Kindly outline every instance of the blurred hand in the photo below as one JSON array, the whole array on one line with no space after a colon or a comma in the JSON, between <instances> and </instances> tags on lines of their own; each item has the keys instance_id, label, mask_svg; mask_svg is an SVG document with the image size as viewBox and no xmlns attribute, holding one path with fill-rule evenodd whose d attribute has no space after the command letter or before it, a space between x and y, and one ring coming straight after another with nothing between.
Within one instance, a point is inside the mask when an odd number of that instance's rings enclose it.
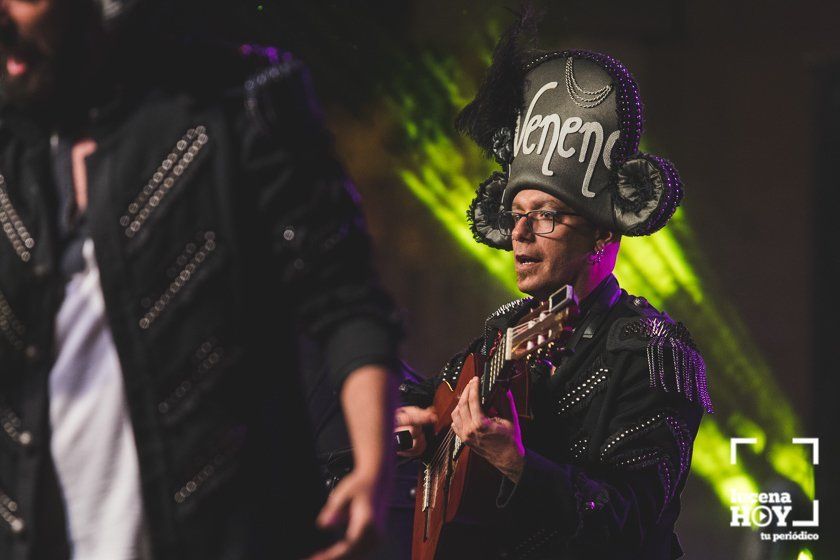
<instances>
[{"instance_id":1,"label":"blurred hand","mask_svg":"<svg viewBox=\"0 0 840 560\"><path fill-rule=\"evenodd\" d=\"M392 428L396 388L393 374L383 367L375 365L365 365L351 372L343 383L340 397L351 443L353 447L354 469L333 489L317 519L317 525L324 529L345 528L342 538L327 548L312 555L309 560L351 560L364 558L383 540L390 494L394 476L394 460Z\"/></svg>"},{"instance_id":2,"label":"blurred hand","mask_svg":"<svg viewBox=\"0 0 840 560\"><path fill-rule=\"evenodd\" d=\"M349 560L365 558L383 539L385 532L386 502L383 498L391 481L369 476L355 470L343 478L331 493L317 520L318 526L323 529L332 529L347 525L343 538L326 549L318 552L308 560Z\"/></svg>"},{"instance_id":3,"label":"blurred hand","mask_svg":"<svg viewBox=\"0 0 840 560\"><path fill-rule=\"evenodd\" d=\"M413 444L412 448L402 451L398 451L398 455L405 457L414 458L418 457L424 453L427 445L423 428L425 426L437 422L437 417L432 407L426 408L422 408L414 406L405 406L396 409L395 416L396 431L400 431L405 430L409 431L413 439Z\"/></svg>"}]
</instances>

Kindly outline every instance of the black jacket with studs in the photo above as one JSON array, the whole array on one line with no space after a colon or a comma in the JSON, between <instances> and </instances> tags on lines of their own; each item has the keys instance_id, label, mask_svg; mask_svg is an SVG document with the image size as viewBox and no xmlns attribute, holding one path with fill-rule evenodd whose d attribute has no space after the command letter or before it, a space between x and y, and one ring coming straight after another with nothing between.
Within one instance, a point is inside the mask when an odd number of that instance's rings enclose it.
<instances>
[{"instance_id":1,"label":"black jacket with studs","mask_svg":"<svg viewBox=\"0 0 840 560\"><path fill-rule=\"evenodd\" d=\"M301 331L318 342L336 391L349 371L367 363L394 364L399 328L390 300L379 287L372 269L369 243L354 190L334 156L329 137L313 103L304 66L287 57L233 86L208 91L160 86L132 92L92 120L83 133L97 141L97 151L86 160L89 204L85 214L85 233L93 240L108 320L122 368L127 401L139 457L142 493L151 549L154 559L294 558L315 541L311 524L323 498L298 379L296 340ZM64 293L63 254L69 242L59 228L59 197L54 174L56 145L66 140L6 108L0 122L0 460L0 559L13 560L65 558L67 554L62 508L49 450L47 378L54 360L54 320Z\"/></svg>"},{"instance_id":2,"label":"black jacket with studs","mask_svg":"<svg viewBox=\"0 0 840 560\"><path fill-rule=\"evenodd\" d=\"M529 368L531 420L522 420L526 452L524 472L517 485L504 478L496 502L503 530L494 529L495 539L472 539L472 543L488 542L493 555L509 559L567 559L590 558L668 560L683 555L673 527L680 511L680 495L689 473L693 444L704 409L711 412L702 359L686 329L652 307L645 299L628 295L611 275L581 304L581 313L568 347L573 351L556 364L555 373L545 361L535 361ZM523 299L506 305L487 319L484 335L446 364L441 374L420 384L402 383L401 391L405 405L429 406L438 385L444 380L454 387L466 353L489 354L500 330L512 325L531 308L532 299Z\"/></svg>"}]
</instances>

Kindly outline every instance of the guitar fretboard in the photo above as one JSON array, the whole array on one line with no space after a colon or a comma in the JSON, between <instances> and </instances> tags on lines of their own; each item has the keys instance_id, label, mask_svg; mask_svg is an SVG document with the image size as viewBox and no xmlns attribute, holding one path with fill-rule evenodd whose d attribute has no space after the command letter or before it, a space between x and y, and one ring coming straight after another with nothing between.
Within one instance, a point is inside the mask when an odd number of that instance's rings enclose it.
<instances>
[{"instance_id":1,"label":"guitar fretboard","mask_svg":"<svg viewBox=\"0 0 840 560\"><path fill-rule=\"evenodd\" d=\"M509 334L505 333L502 337L495 349L479 382L479 391L480 402L483 408L489 399L504 368L506 363L506 346ZM457 435L455 436L451 456L453 460L456 459L464 444Z\"/></svg>"},{"instance_id":2,"label":"guitar fretboard","mask_svg":"<svg viewBox=\"0 0 840 560\"><path fill-rule=\"evenodd\" d=\"M508 334L504 333L492 355L485 371L481 376L480 381L480 390L479 395L482 406L484 406L494 390L500 375L506 363L505 355L508 338Z\"/></svg>"}]
</instances>

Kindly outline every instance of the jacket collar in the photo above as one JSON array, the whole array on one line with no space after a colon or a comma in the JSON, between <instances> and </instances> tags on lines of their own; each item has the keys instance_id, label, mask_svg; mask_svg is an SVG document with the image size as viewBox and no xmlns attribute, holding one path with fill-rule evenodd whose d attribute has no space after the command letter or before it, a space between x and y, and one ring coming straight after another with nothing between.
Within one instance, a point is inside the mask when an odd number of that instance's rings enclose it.
<instances>
[{"instance_id":1,"label":"jacket collar","mask_svg":"<svg viewBox=\"0 0 840 560\"><path fill-rule=\"evenodd\" d=\"M612 308L618 300L621 294L621 290L617 280L613 274L609 274L579 305L580 315L583 319L591 312L599 314Z\"/></svg>"}]
</instances>

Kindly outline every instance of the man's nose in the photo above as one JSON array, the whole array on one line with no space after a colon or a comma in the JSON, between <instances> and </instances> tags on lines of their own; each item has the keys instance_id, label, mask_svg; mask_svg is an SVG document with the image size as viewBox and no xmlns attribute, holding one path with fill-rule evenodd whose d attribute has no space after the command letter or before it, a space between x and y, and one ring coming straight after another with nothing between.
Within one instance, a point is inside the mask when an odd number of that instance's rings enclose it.
<instances>
[{"instance_id":1,"label":"man's nose","mask_svg":"<svg viewBox=\"0 0 840 560\"><path fill-rule=\"evenodd\" d=\"M528 241L533 239L533 233L528 223L528 216L521 216L515 223L511 235L512 239L518 241Z\"/></svg>"}]
</instances>

